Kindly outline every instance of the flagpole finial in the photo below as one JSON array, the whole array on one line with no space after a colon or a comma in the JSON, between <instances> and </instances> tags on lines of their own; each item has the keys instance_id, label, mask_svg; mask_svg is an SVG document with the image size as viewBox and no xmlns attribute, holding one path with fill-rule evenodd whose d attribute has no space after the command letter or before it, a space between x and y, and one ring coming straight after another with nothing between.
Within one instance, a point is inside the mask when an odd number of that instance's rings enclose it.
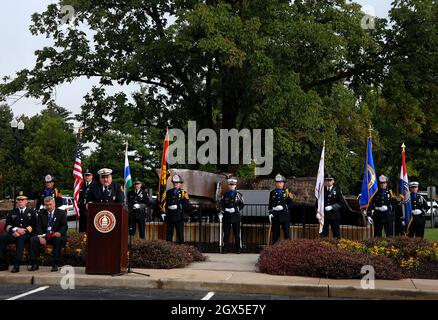
<instances>
[{"instance_id":1,"label":"flagpole finial","mask_svg":"<svg viewBox=\"0 0 438 320\"><path fill-rule=\"evenodd\" d=\"M406 147L405 143L403 143L401 147L404 153Z\"/></svg>"},{"instance_id":2,"label":"flagpole finial","mask_svg":"<svg viewBox=\"0 0 438 320\"><path fill-rule=\"evenodd\" d=\"M371 123L369 126L368 132L369 130L369 137L372 137L372 133L374 130L372 127Z\"/></svg>"}]
</instances>

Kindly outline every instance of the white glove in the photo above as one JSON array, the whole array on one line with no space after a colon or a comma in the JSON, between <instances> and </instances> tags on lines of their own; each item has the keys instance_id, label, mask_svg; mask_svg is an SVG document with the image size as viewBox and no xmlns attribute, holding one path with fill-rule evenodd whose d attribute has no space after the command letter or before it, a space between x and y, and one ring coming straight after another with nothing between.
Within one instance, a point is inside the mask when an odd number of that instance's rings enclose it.
<instances>
[{"instance_id":1,"label":"white glove","mask_svg":"<svg viewBox=\"0 0 438 320\"><path fill-rule=\"evenodd\" d=\"M176 210L177 209L177 205L172 205L167 207L171 210Z\"/></svg>"},{"instance_id":2,"label":"white glove","mask_svg":"<svg viewBox=\"0 0 438 320\"><path fill-rule=\"evenodd\" d=\"M280 211L284 210L284 207L282 205L278 205L272 209L275 211Z\"/></svg>"},{"instance_id":3,"label":"white glove","mask_svg":"<svg viewBox=\"0 0 438 320\"><path fill-rule=\"evenodd\" d=\"M402 222L402 226L406 226L406 224L404 220Z\"/></svg>"},{"instance_id":4,"label":"white glove","mask_svg":"<svg viewBox=\"0 0 438 320\"><path fill-rule=\"evenodd\" d=\"M330 211L334 208L331 206L326 206L325 209L325 211Z\"/></svg>"},{"instance_id":5,"label":"white glove","mask_svg":"<svg viewBox=\"0 0 438 320\"><path fill-rule=\"evenodd\" d=\"M166 214L161 214L161 217L164 222L166 215Z\"/></svg>"},{"instance_id":6,"label":"white glove","mask_svg":"<svg viewBox=\"0 0 438 320\"><path fill-rule=\"evenodd\" d=\"M223 216L222 212L221 214L220 212L218 216L219 217L219 221L222 222Z\"/></svg>"},{"instance_id":7,"label":"white glove","mask_svg":"<svg viewBox=\"0 0 438 320\"><path fill-rule=\"evenodd\" d=\"M419 215L423 212L421 210L417 209L416 209L411 212L415 215Z\"/></svg>"},{"instance_id":8,"label":"white glove","mask_svg":"<svg viewBox=\"0 0 438 320\"><path fill-rule=\"evenodd\" d=\"M316 217L319 221L320 220L322 219L322 216L318 213L317 212Z\"/></svg>"},{"instance_id":9,"label":"white glove","mask_svg":"<svg viewBox=\"0 0 438 320\"><path fill-rule=\"evenodd\" d=\"M380 210L381 211L387 211L388 209L389 208L385 205L381 207Z\"/></svg>"},{"instance_id":10,"label":"white glove","mask_svg":"<svg viewBox=\"0 0 438 320\"><path fill-rule=\"evenodd\" d=\"M140 205L137 203L133 205L133 208L136 209L140 209Z\"/></svg>"},{"instance_id":11,"label":"white glove","mask_svg":"<svg viewBox=\"0 0 438 320\"><path fill-rule=\"evenodd\" d=\"M272 223L273 214L269 214L269 222Z\"/></svg>"},{"instance_id":12,"label":"white glove","mask_svg":"<svg viewBox=\"0 0 438 320\"><path fill-rule=\"evenodd\" d=\"M369 224L373 224L373 219L371 217L367 217L368 222Z\"/></svg>"},{"instance_id":13,"label":"white glove","mask_svg":"<svg viewBox=\"0 0 438 320\"><path fill-rule=\"evenodd\" d=\"M235 211L235 209L233 208L227 208L224 210L230 213L234 213Z\"/></svg>"}]
</instances>

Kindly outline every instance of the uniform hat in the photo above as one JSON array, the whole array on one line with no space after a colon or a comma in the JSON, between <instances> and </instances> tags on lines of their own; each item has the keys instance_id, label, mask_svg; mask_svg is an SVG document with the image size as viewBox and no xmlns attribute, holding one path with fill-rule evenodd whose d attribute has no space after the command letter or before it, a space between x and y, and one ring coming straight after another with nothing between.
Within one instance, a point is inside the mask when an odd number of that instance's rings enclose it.
<instances>
[{"instance_id":1,"label":"uniform hat","mask_svg":"<svg viewBox=\"0 0 438 320\"><path fill-rule=\"evenodd\" d=\"M184 182L182 178L178 175L174 175L172 178L172 183L182 183Z\"/></svg>"},{"instance_id":2,"label":"uniform hat","mask_svg":"<svg viewBox=\"0 0 438 320\"><path fill-rule=\"evenodd\" d=\"M46 175L44 179L46 183L51 182L55 181L54 180L54 179L51 175L47 174L49 175Z\"/></svg>"},{"instance_id":3,"label":"uniform hat","mask_svg":"<svg viewBox=\"0 0 438 320\"><path fill-rule=\"evenodd\" d=\"M87 169L86 170L84 174L86 176L94 175L89 171L91 170Z\"/></svg>"},{"instance_id":4,"label":"uniform hat","mask_svg":"<svg viewBox=\"0 0 438 320\"><path fill-rule=\"evenodd\" d=\"M275 177L275 182L286 182L286 181L285 177L280 174L277 174Z\"/></svg>"},{"instance_id":5,"label":"uniform hat","mask_svg":"<svg viewBox=\"0 0 438 320\"><path fill-rule=\"evenodd\" d=\"M410 182L409 185L409 187L418 187L419 185L419 183L417 182Z\"/></svg>"},{"instance_id":6,"label":"uniform hat","mask_svg":"<svg viewBox=\"0 0 438 320\"><path fill-rule=\"evenodd\" d=\"M19 200L26 200L29 199L25 196L23 191L20 191L19 194L16 199Z\"/></svg>"},{"instance_id":7,"label":"uniform hat","mask_svg":"<svg viewBox=\"0 0 438 320\"><path fill-rule=\"evenodd\" d=\"M382 176L379 176L379 182L381 183L388 182L388 178L384 175L380 175Z\"/></svg>"},{"instance_id":8,"label":"uniform hat","mask_svg":"<svg viewBox=\"0 0 438 320\"><path fill-rule=\"evenodd\" d=\"M134 182L134 184L141 184L143 183L139 180L141 179L135 179Z\"/></svg>"},{"instance_id":9,"label":"uniform hat","mask_svg":"<svg viewBox=\"0 0 438 320\"><path fill-rule=\"evenodd\" d=\"M229 186L230 185L237 185L237 179L233 177L231 179L230 177L227 181Z\"/></svg>"},{"instance_id":10,"label":"uniform hat","mask_svg":"<svg viewBox=\"0 0 438 320\"><path fill-rule=\"evenodd\" d=\"M333 176L330 174L326 174L324 178L324 180L334 180L334 176Z\"/></svg>"},{"instance_id":11,"label":"uniform hat","mask_svg":"<svg viewBox=\"0 0 438 320\"><path fill-rule=\"evenodd\" d=\"M97 172L99 176L106 176L111 175L113 171L111 169L105 168L100 169L98 172Z\"/></svg>"}]
</instances>

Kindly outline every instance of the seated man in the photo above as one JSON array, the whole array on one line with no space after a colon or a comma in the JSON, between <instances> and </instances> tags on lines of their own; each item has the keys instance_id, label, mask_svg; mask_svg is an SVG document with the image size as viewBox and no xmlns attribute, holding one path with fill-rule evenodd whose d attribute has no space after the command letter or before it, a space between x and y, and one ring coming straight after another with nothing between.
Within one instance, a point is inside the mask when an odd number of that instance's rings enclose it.
<instances>
[{"instance_id":1,"label":"seated man","mask_svg":"<svg viewBox=\"0 0 438 320\"><path fill-rule=\"evenodd\" d=\"M67 221L66 212L63 210L55 208L55 199L50 196L44 199L45 209L39 212L36 231L36 235L31 238L31 247L30 258L31 266L29 271L34 271L39 269L38 263L40 252L40 246L49 244L53 246L53 262L51 271L54 272L58 271L58 267L60 260L62 246L66 243L68 226Z\"/></svg>"},{"instance_id":2,"label":"seated man","mask_svg":"<svg viewBox=\"0 0 438 320\"><path fill-rule=\"evenodd\" d=\"M6 256L7 244L16 243L16 251L14 265L11 271L14 273L19 272L19 267L22 259L25 243L30 239L31 235L34 231L36 224L36 214L30 209L26 208L28 202L27 197L23 195L22 191L17 198L17 207L8 214L6 220L6 233L0 234L0 271L8 270L8 266L6 260Z\"/></svg>"}]
</instances>

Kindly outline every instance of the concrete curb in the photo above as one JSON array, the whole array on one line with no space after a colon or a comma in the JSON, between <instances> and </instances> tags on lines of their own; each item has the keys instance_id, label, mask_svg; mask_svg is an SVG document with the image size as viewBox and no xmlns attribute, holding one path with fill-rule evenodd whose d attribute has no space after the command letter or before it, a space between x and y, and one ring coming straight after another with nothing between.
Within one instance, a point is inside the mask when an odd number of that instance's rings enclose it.
<instances>
[{"instance_id":1,"label":"concrete curb","mask_svg":"<svg viewBox=\"0 0 438 320\"><path fill-rule=\"evenodd\" d=\"M329 298L374 299L391 299L402 300L407 299L438 300L438 290L400 289L402 288L378 288L366 290L356 286L324 284L312 284L286 283L282 284L256 283L237 281L226 281L222 280L216 281L202 281L194 279L180 279L160 277L153 276L149 277L141 277L133 275L111 276L107 276L76 274L75 279L75 286L82 287L91 287L124 288L165 289L180 290L225 292L245 294L259 294L302 297ZM41 286L45 285L52 286L59 286L64 275L59 273L55 274L15 274L5 273L0 275L0 285L4 285L19 284Z\"/></svg>"}]
</instances>

